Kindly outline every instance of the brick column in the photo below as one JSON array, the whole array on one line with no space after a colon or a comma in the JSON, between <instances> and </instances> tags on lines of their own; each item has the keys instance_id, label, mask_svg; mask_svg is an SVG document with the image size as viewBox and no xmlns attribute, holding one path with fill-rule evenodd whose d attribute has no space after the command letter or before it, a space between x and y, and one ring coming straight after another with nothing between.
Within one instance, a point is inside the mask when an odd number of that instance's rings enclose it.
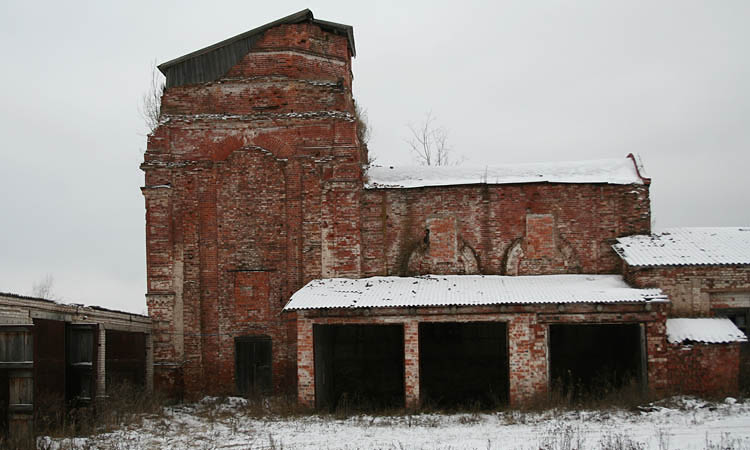
<instances>
[{"instance_id":1,"label":"brick column","mask_svg":"<svg viewBox=\"0 0 750 450\"><path fill-rule=\"evenodd\" d=\"M549 379L547 360L547 329L546 325L538 323L536 314L516 314L508 324L508 329L510 402L511 406L519 406L536 396L547 394Z\"/></svg>"},{"instance_id":2,"label":"brick column","mask_svg":"<svg viewBox=\"0 0 750 450\"><path fill-rule=\"evenodd\" d=\"M297 352L298 404L311 408L315 407L314 351L313 342L313 323L300 314L297 320Z\"/></svg>"},{"instance_id":3,"label":"brick column","mask_svg":"<svg viewBox=\"0 0 750 450\"><path fill-rule=\"evenodd\" d=\"M652 395L664 395L668 388L668 346L666 338L666 313L659 311L654 314L658 320L646 323L646 343L647 365L648 389Z\"/></svg>"},{"instance_id":4,"label":"brick column","mask_svg":"<svg viewBox=\"0 0 750 450\"><path fill-rule=\"evenodd\" d=\"M415 319L404 323L404 370L405 404L406 408L417 408L420 404L419 354L419 322Z\"/></svg>"},{"instance_id":5,"label":"brick column","mask_svg":"<svg viewBox=\"0 0 750 450\"><path fill-rule=\"evenodd\" d=\"M146 365L145 372L145 383L147 392L153 392L153 365L154 361L153 342L153 338L151 333L146 333L145 338Z\"/></svg>"},{"instance_id":6,"label":"brick column","mask_svg":"<svg viewBox=\"0 0 750 450\"><path fill-rule=\"evenodd\" d=\"M106 397L106 330L103 324L99 324L98 327L97 353L96 374L96 399L102 399Z\"/></svg>"}]
</instances>

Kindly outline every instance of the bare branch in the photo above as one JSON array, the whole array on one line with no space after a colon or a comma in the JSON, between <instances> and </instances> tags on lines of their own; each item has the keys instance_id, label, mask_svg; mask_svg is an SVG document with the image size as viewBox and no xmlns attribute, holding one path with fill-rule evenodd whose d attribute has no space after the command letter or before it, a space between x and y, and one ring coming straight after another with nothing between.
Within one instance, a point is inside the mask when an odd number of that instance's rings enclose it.
<instances>
[{"instance_id":1,"label":"bare branch","mask_svg":"<svg viewBox=\"0 0 750 450\"><path fill-rule=\"evenodd\" d=\"M434 166L442 166L451 164L451 149L448 143L448 131L446 127L435 125L435 119L431 112L427 112L424 120L417 128L412 124L408 125L412 137L406 141L417 162L421 165Z\"/></svg>"},{"instance_id":2,"label":"bare branch","mask_svg":"<svg viewBox=\"0 0 750 450\"><path fill-rule=\"evenodd\" d=\"M354 108L357 130L356 128L357 137L360 146L361 164L369 166L374 162L375 158L370 156L368 145L372 131L368 118L367 111L363 109L355 101L355 108Z\"/></svg>"},{"instance_id":3,"label":"bare branch","mask_svg":"<svg viewBox=\"0 0 750 450\"><path fill-rule=\"evenodd\" d=\"M152 132L157 128L159 124L161 105L161 100L165 87L163 77L157 68L154 61L152 68L151 81L147 91L143 95L139 108L139 112L150 132Z\"/></svg>"},{"instance_id":4,"label":"bare branch","mask_svg":"<svg viewBox=\"0 0 750 450\"><path fill-rule=\"evenodd\" d=\"M32 288L32 296L34 297L52 300L56 297L53 291L54 279L52 275L48 274L38 281L33 283Z\"/></svg>"}]
</instances>

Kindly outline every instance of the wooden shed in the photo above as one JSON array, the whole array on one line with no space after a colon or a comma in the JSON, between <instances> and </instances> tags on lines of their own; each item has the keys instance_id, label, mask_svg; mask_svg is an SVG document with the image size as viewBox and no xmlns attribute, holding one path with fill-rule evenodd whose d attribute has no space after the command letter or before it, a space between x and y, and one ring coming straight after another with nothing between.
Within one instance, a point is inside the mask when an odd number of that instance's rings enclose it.
<instances>
[{"instance_id":1,"label":"wooden shed","mask_svg":"<svg viewBox=\"0 0 750 450\"><path fill-rule=\"evenodd\" d=\"M152 352L151 319L146 316L101 308L64 304L48 300L11 294L0 293L0 433L10 441L30 439L34 434L34 412L40 413L40 408L78 406L90 404L94 400L106 401L108 383L123 381L142 386L147 392L152 390L153 356Z\"/></svg>"}]
</instances>

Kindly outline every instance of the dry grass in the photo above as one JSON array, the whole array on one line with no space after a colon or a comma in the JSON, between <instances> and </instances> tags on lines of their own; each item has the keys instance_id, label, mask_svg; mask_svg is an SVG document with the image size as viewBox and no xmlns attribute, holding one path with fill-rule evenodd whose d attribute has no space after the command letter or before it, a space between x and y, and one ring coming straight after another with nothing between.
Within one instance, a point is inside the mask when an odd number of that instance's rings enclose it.
<instances>
[{"instance_id":1,"label":"dry grass","mask_svg":"<svg viewBox=\"0 0 750 450\"><path fill-rule=\"evenodd\" d=\"M126 383L121 383L108 386L108 395L106 399L85 404L66 404L62 398L51 396L41 397L36 405L35 422L35 430L37 435L56 437L87 436L96 433L106 432L137 421L144 414L158 414L166 403L165 398L157 393L146 393L143 388Z\"/></svg>"}]
</instances>

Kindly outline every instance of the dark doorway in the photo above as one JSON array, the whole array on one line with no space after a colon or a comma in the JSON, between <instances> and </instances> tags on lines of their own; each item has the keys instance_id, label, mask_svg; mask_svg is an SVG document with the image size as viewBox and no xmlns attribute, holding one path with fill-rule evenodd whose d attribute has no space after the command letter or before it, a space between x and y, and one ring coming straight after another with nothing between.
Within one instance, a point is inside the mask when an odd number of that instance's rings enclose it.
<instances>
[{"instance_id":1,"label":"dark doorway","mask_svg":"<svg viewBox=\"0 0 750 450\"><path fill-rule=\"evenodd\" d=\"M338 408L369 410L390 407L402 407L404 403L404 345L402 325L314 325L315 386L316 390L316 406L321 409L334 410Z\"/></svg>"},{"instance_id":2,"label":"dark doorway","mask_svg":"<svg viewBox=\"0 0 750 450\"><path fill-rule=\"evenodd\" d=\"M9 429L8 428L9 406L9 389L8 370L0 370L0 436L8 436Z\"/></svg>"},{"instance_id":3,"label":"dark doorway","mask_svg":"<svg viewBox=\"0 0 750 450\"><path fill-rule=\"evenodd\" d=\"M600 398L625 388L635 387L639 393L643 386L643 372L641 326L636 324L585 325L550 325L550 372L553 389L558 389L564 397L573 399Z\"/></svg>"},{"instance_id":4,"label":"dark doorway","mask_svg":"<svg viewBox=\"0 0 750 450\"><path fill-rule=\"evenodd\" d=\"M141 388L145 386L146 353L145 341L146 333L129 332L113 330L106 330L106 356L105 365L108 395L111 387L115 393L117 388Z\"/></svg>"},{"instance_id":5,"label":"dark doorway","mask_svg":"<svg viewBox=\"0 0 750 450\"><path fill-rule=\"evenodd\" d=\"M443 408L470 407L490 408L508 403L508 361L506 324L499 322L472 322L470 323L421 323L419 327L420 359L420 391L423 403Z\"/></svg>"},{"instance_id":6,"label":"dark doorway","mask_svg":"<svg viewBox=\"0 0 750 450\"><path fill-rule=\"evenodd\" d=\"M731 309L714 309L716 316L729 318L746 336L750 336L748 333L750 329L750 308L735 308ZM750 394L750 340L740 344L740 356L739 385L740 391L745 394Z\"/></svg>"},{"instance_id":7,"label":"dark doorway","mask_svg":"<svg viewBox=\"0 0 750 450\"><path fill-rule=\"evenodd\" d=\"M235 339L235 374L237 391L242 395L249 396L254 396L266 394L270 392L272 387L272 347L271 338L264 336L255 336L251 337L241 337Z\"/></svg>"},{"instance_id":8,"label":"dark doorway","mask_svg":"<svg viewBox=\"0 0 750 450\"><path fill-rule=\"evenodd\" d=\"M67 364L65 380L67 385L66 394L67 400L85 404L91 400L95 390L94 385L95 379L93 371L96 361L94 326L90 325L68 325L66 332L67 350L66 354Z\"/></svg>"}]
</instances>

